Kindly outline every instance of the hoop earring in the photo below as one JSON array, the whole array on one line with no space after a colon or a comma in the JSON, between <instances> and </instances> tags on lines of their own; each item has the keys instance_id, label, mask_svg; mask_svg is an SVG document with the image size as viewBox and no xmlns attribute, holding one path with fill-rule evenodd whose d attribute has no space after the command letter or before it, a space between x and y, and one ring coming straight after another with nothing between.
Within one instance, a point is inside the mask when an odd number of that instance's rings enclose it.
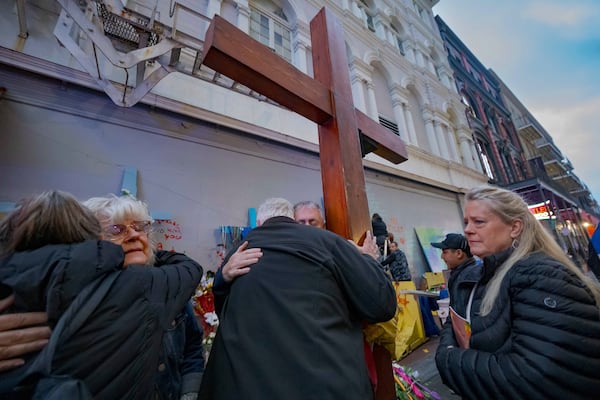
<instances>
[{"instance_id":1,"label":"hoop earring","mask_svg":"<svg viewBox=\"0 0 600 400\"><path fill-rule=\"evenodd\" d=\"M511 246L515 251L519 246L519 240L515 238L512 242Z\"/></svg>"}]
</instances>

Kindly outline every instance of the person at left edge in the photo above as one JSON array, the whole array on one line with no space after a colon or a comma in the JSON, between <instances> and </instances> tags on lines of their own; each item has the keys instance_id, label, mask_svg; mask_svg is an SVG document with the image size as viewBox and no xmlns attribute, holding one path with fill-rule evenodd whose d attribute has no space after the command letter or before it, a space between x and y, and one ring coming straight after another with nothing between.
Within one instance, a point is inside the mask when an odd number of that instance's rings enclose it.
<instances>
[{"instance_id":1,"label":"person at left edge","mask_svg":"<svg viewBox=\"0 0 600 400\"><path fill-rule=\"evenodd\" d=\"M54 327L62 314L84 288L112 274L116 276L106 295L77 331L59 341L52 362L51 374L71 377L82 381L95 399L149 399L153 390L154 375L164 329L189 300L202 276L202 267L182 254L162 252L153 253L145 240L151 225L145 204L125 225L117 224L103 231L96 217L70 194L54 190L26 200L0 225L1 250L6 256L1 261L0 280L14 290L15 300L11 312L46 311L50 328ZM23 367L4 373L0 379L1 391L16 389L11 382L24 383L20 378L28 372L27 362ZM66 235L68 227L77 226L79 214L86 220L80 224L89 230L73 238ZM97 239L108 235L122 235L129 238L127 247ZM153 256L165 264L160 268L149 268L141 263L144 256Z\"/></svg>"}]
</instances>

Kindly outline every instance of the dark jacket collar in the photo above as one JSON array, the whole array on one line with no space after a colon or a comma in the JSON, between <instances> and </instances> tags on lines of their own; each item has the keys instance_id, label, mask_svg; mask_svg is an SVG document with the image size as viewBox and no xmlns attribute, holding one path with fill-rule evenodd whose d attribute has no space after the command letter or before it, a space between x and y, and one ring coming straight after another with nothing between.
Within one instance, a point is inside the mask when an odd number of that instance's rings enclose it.
<instances>
[{"instance_id":1,"label":"dark jacket collar","mask_svg":"<svg viewBox=\"0 0 600 400\"><path fill-rule=\"evenodd\" d=\"M469 268L475 266L476 266L476 260L474 257L470 257L465 261L453 270L452 269L451 275L461 275L461 280L467 281L471 281L475 282L478 281L481 275L481 268Z\"/></svg>"},{"instance_id":2,"label":"dark jacket collar","mask_svg":"<svg viewBox=\"0 0 600 400\"><path fill-rule=\"evenodd\" d=\"M493 276L498 268L504 263L513 252L513 248L509 246L509 248L505 250L489 256L483 258L483 264L482 277L481 282L484 283L488 282Z\"/></svg>"},{"instance_id":3,"label":"dark jacket collar","mask_svg":"<svg viewBox=\"0 0 600 400\"><path fill-rule=\"evenodd\" d=\"M276 223L297 223L294 219L284 216L276 216L270 218L265 221L264 221L262 225L268 225Z\"/></svg>"}]
</instances>

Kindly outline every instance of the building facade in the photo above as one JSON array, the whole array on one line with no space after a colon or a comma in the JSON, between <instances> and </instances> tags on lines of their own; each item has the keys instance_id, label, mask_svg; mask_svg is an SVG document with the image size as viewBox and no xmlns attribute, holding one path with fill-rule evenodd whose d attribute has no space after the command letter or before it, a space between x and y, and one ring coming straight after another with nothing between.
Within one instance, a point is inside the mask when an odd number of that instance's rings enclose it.
<instances>
[{"instance_id":1,"label":"building facade","mask_svg":"<svg viewBox=\"0 0 600 400\"><path fill-rule=\"evenodd\" d=\"M570 161L555 144L551 136L499 77L495 76L500 85L501 93L518 131L520 140L533 173L531 178L510 184L510 188L522 194L530 202L533 211L540 210L541 214L535 214L553 232L565 251L578 261L586 260L589 227L596 226L598 222L598 205L587 187L574 172Z\"/></svg>"},{"instance_id":2,"label":"building facade","mask_svg":"<svg viewBox=\"0 0 600 400\"><path fill-rule=\"evenodd\" d=\"M443 21L440 17L436 15L436 20L446 47L449 61L454 72L458 91L462 101L466 107L467 117L474 136L478 154L491 183L501 186L505 186L510 183L522 180L531 175L525 158L524 153L509 112L503 102L500 92L500 88L496 80L487 69Z\"/></svg>"},{"instance_id":3,"label":"building facade","mask_svg":"<svg viewBox=\"0 0 600 400\"><path fill-rule=\"evenodd\" d=\"M553 232L560 245L577 261L584 261L588 240L586 224L597 224L597 204L588 189L574 173L572 165L554 143L550 135L497 75L492 70L485 67L440 17L435 17L446 48L450 64L454 72L458 91L467 109L467 115L481 161L490 182L521 194L528 203L537 218Z\"/></svg>"},{"instance_id":4,"label":"building facade","mask_svg":"<svg viewBox=\"0 0 600 400\"><path fill-rule=\"evenodd\" d=\"M267 197L280 196L293 201L322 199L317 125L201 64L205 33L216 13L312 77L312 43L318 39L310 37L309 22L324 5L337 17L344 29L354 106L395 133L407 144L409 160L397 166L371 153L364 158L369 209L382 215L407 256L416 276L431 269L414 229L431 228L440 233L460 231L462 223L462 194L469 188L487 182L452 73L431 9L436 2L421 0L242 1L224 0L186 1L146 0L21 0L0 3L0 117L4 125L0 150L0 202L6 205L32 193L54 188L70 191L81 198L129 190L148 203L160 224L156 239L163 248L187 252L210 270L218 266L217 245L225 241L219 226L248 226L248 211Z\"/></svg>"}]
</instances>

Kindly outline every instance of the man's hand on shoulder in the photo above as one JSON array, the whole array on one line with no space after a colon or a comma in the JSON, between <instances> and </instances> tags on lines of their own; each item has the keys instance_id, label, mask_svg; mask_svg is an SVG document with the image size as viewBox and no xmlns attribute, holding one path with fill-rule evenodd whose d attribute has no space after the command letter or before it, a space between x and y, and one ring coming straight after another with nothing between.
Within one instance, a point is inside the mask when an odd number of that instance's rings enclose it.
<instances>
[{"instance_id":1,"label":"man's hand on shoulder","mask_svg":"<svg viewBox=\"0 0 600 400\"><path fill-rule=\"evenodd\" d=\"M19 356L42 349L48 342L51 332L49 326L34 326L47 323L47 314L42 312L26 313L8 314L0 315L0 372L16 368L24 364L24 360ZM14 296L12 295L7 298L0 300L0 312L6 309L14 302Z\"/></svg>"},{"instance_id":2,"label":"man's hand on shoulder","mask_svg":"<svg viewBox=\"0 0 600 400\"><path fill-rule=\"evenodd\" d=\"M249 272L250 270L250 265L255 264L263 254L260 248L252 248L248 249L248 243L246 240L236 251L222 268L222 275L225 282L231 282L236 278Z\"/></svg>"}]
</instances>

